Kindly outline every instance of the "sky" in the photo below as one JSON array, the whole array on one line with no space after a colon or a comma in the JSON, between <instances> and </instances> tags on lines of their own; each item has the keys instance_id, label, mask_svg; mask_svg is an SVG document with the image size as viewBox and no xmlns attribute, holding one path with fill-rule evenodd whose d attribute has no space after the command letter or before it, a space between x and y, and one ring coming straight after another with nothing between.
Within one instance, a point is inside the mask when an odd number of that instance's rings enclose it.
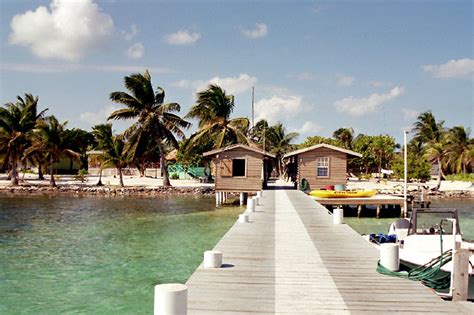
<instances>
[{"instance_id":1,"label":"sky","mask_svg":"<svg viewBox=\"0 0 474 315\"><path fill-rule=\"evenodd\" d=\"M404 129L410 130L418 114L429 110L448 127L460 125L473 129L474 116L473 1L465 1L248 1L240 0L216 1L86 0L0 0L0 104L14 102L17 95L28 93L39 96L39 107L68 122L68 126L90 130L91 126L106 122L107 115L123 106L109 101L109 94L114 91L126 91L123 82L125 76L148 69L152 76L153 85L164 87L167 101L180 103L183 117L196 100L196 92L201 91L210 83L218 84L235 97L235 108L232 117L251 117L252 85L255 90L255 121L264 117L272 124L282 122L288 132L299 132L298 143L310 135L330 136L339 127L352 127L356 132L370 135L389 134L401 143ZM119 133L132 122L114 122L114 129ZM197 121L193 125L187 134L196 131Z\"/></svg>"}]
</instances>

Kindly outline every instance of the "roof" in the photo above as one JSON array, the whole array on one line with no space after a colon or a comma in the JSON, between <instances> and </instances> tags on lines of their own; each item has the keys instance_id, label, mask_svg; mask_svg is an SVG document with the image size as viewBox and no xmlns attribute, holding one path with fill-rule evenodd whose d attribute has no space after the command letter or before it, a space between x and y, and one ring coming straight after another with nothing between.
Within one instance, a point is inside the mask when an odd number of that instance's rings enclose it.
<instances>
[{"instance_id":1,"label":"roof","mask_svg":"<svg viewBox=\"0 0 474 315\"><path fill-rule=\"evenodd\" d=\"M215 155L219 153L235 149L240 148L258 153L272 158L276 158L276 156L266 151L256 148L241 144L236 144L224 148L212 150L207 152L204 152L203 155L204 157L211 156Z\"/></svg>"},{"instance_id":2,"label":"roof","mask_svg":"<svg viewBox=\"0 0 474 315\"><path fill-rule=\"evenodd\" d=\"M285 158L296 155L306 152L314 150L320 148L325 148L330 149L344 153L348 155L350 155L358 157L362 157L362 155L356 152L331 145L322 143L316 145L298 150L285 154L283 158Z\"/></svg>"}]
</instances>

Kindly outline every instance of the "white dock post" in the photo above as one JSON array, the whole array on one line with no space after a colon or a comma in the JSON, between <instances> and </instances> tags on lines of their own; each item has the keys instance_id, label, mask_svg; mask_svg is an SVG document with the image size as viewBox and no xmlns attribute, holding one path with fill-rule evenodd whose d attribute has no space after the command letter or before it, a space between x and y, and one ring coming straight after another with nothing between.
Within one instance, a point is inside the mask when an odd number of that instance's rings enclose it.
<instances>
[{"instance_id":1,"label":"white dock post","mask_svg":"<svg viewBox=\"0 0 474 315\"><path fill-rule=\"evenodd\" d=\"M239 214L239 223L248 223L249 221L249 215L246 213L241 213L243 214Z\"/></svg>"},{"instance_id":2,"label":"white dock post","mask_svg":"<svg viewBox=\"0 0 474 315\"><path fill-rule=\"evenodd\" d=\"M260 198L262 197L262 191L258 191L257 193L257 197Z\"/></svg>"},{"instance_id":3,"label":"white dock post","mask_svg":"<svg viewBox=\"0 0 474 315\"><path fill-rule=\"evenodd\" d=\"M209 251L205 251L204 256L204 260L203 264L204 268L220 268L222 265L223 256L222 252L213 250Z\"/></svg>"},{"instance_id":4,"label":"white dock post","mask_svg":"<svg viewBox=\"0 0 474 315\"><path fill-rule=\"evenodd\" d=\"M215 195L216 203L216 207L220 206L219 205L219 192L216 192Z\"/></svg>"},{"instance_id":5,"label":"white dock post","mask_svg":"<svg viewBox=\"0 0 474 315\"><path fill-rule=\"evenodd\" d=\"M340 207L338 207L333 209L333 223L334 225L338 225L343 223L343 209Z\"/></svg>"},{"instance_id":6,"label":"white dock post","mask_svg":"<svg viewBox=\"0 0 474 315\"><path fill-rule=\"evenodd\" d=\"M399 269L399 244L395 243L385 243L380 245L380 264L386 268L392 271L398 271Z\"/></svg>"},{"instance_id":7,"label":"white dock post","mask_svg":"<svg viewBox=\"0 0 474 315\"><path fill-rule=\"evenodd\" d=\"M259 200L260 198L258 196L254 196L253 198L255 201L255 205L258 206L259 204Z\"/></svg>"},{"instance_id":8,"label":"white dock post","mask_svg":"<svg viewBox=\"0 0 474 315\"><path fill-rule=\"evenodd\" d=\"M255 202L254 198L248 198L247 201L247 212L255 212Z\"/></svg>"},{"instance_id":9,"label":"white dock post","mask_svg":"<svg viewBox=\"0 0 474 315\"><path fill-rule=\"evenodd\" d=\"M154 297L154 315L186 315L187 311L188 289L186 285L175 283L169 284L161 284L155 286Z\"/></svg>"},{"instance_id":10,"label":"white dock post","mask_svg":"<svg viewBox=\"0 0 474 315\"><path fill-rule=\"evenodd\" d=\"M244 204L244 192L241 192L240 195L240 201L239 199L240 203L240 206L243 206Z\"/></svg>"}]
</instances>

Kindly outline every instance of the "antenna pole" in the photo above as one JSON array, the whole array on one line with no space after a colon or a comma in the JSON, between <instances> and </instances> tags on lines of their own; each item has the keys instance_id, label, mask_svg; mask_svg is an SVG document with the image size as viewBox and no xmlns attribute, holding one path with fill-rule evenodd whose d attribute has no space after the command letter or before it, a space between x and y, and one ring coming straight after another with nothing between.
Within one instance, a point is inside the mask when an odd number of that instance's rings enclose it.
<instances>
[{"instance_id":1,"label":"antenna pole","mask_svg":"<svg viewBox=\"0 0 474 315\"><path fill-rule=\"evenodd\" d=\"M255 127L254 120L254 86L252 86L252 128Z\"/></svg>"}]
</instances>

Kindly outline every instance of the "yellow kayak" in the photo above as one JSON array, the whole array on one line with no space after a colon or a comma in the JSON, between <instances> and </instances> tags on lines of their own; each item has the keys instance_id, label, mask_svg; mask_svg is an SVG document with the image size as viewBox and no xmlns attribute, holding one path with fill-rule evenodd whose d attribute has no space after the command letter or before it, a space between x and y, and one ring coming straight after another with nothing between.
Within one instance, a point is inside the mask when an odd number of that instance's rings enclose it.
<instances>
[{"instance_id":1,"label":"yellow kayak","mask_svg":"<svg viewBox=\"0 0 474 315\"><path fill-rule=\"evenodd\" d=\"M368 190L346 191L324 190L314 190L309 193L309 195L316 197L325 198L353 198L370 197L375 195L376 194L376 190Z\"/></svg>"}]
</instances>

